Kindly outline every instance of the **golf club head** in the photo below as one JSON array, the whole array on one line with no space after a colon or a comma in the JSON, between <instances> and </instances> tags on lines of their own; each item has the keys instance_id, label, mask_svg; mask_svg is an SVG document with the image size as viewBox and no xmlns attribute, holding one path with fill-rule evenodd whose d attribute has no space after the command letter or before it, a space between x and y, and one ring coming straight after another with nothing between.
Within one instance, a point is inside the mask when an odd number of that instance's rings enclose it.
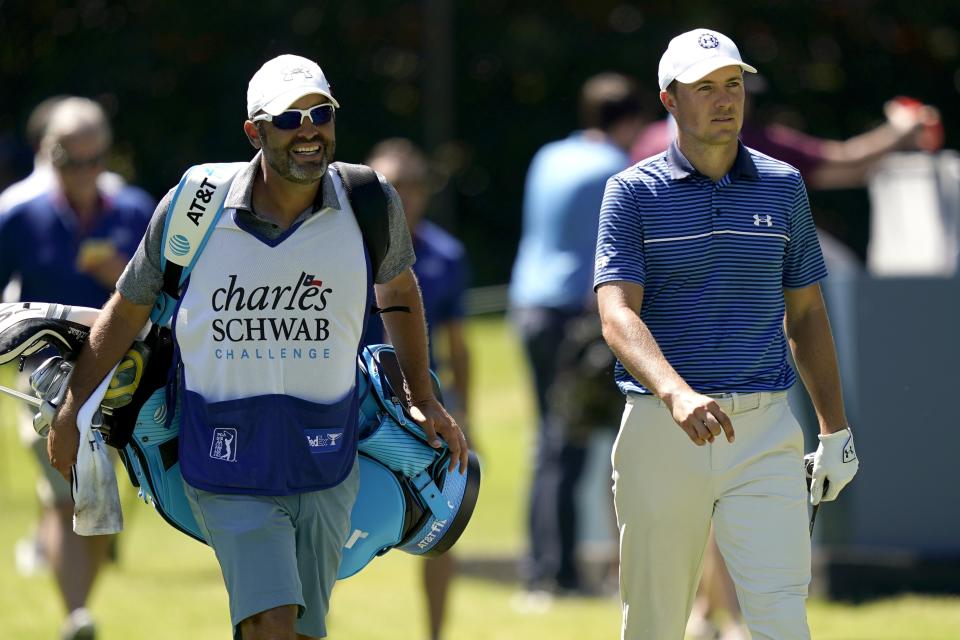
<instances>
[{"instance_id":1,"label":"golf club head","mask_svg":"<svg viewBox=\"0 0 960 640\"><path fill-rule=\"evenodd\" d=\"M69 359L77 353L87 338L91 327L99 313L97 309L48 303L19 302L0 304L0 365L36 354L48 346L54 346L65 359Z\"/></svg>"}]
</instances>

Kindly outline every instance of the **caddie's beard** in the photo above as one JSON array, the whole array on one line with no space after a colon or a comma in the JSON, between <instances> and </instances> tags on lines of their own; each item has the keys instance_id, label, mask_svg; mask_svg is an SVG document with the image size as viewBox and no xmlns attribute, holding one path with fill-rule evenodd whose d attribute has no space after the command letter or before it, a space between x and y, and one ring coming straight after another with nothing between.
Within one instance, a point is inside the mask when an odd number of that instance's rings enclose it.
<instances>
[{"instance_id":1,"label":"caddie's beard","mask_svg":"<svg viewBox=\"0 0 960 640\"><path fill-rule=\"evenodd\" d=\"M264 154L269 165L278 175L285 179L298 184L310 184L318 182L324 174L333 158L335 150L335 140L326 138L319 134L309 139L303 138L296 138L281 148L274 146L271 140L261 133ZM298 157L292 150L295 146L312 143L321 144L321 159L313 160L305 160Z\"/></svg>"}]
</instances>

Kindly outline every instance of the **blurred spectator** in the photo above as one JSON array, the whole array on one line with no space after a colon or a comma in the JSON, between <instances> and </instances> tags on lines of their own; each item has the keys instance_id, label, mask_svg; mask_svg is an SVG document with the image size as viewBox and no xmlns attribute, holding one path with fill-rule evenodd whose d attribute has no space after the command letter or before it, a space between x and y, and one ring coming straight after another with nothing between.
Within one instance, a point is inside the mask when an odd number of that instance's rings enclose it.
<instances>
[{"instance_id":1,"label":"blurred spectator","mask_svg":"<svg viewBox=\"0 0 960 640\"><path fill-rule=\"evenodd\" d=\"M17 275L22 283L20 298L25 301L51 302L100 308L106 301L126 263L133 254L146 228L154 203L143 190L121 185L106 193L98 185L111 144L111 130L101 106L87 99L73 97L60 100L51 109L39 146L38 158L45 159L37 169L50 172L46 188L39 189L44 178L34 178L25 189L38 189L33 197L13 206L0 217L0 288ZM38 439L27 415L21 428L44 469L37 487L43 509L35 544L28 541L17 544L20 570L30 569L30 552L38 546L46 563L53 570L68 616L63 629L63 638L93 639L93 620L85 608L88 597L112 540L109 536L79 537L72 530L73 506L69 484L47 463L46 441Z\"/></svg>"},{"instance_id":2,"label":"blurred spectator","mask_svg":"<svg viewBox=\"0 0 960 640\"><path fill-rule=\"evenodd\" d=\"M628 165L628 150L644 124L642 100L634 81L616 73L603 73L590 78L582 87L579 104L579 118L582 129L541 148L532 160L526 179L523 209L523 228L509 290L511 315L524 346L535 389L538 425L528 518L529 550L522 569L527 593L552 592L575 593L584 591L575 558L577 522L573 492L584 465L586 446L572 438L564 412L554 411L550 398L558 363L558 347L566 334L568 323L589 310L595 314L591 284L600 205L606 180Z\"/></svg>"},{"instance_id":3,"label":"blurred spectator","mask_svg":"<svg viewBox=\"0 0 960 640\"><path fill-rule=\"evenodd\" d=\"M55 107L70 96L64 95L55 95L44 100L32 110L26 124L26 139L34 153L33 170L28 176L6 187L0 194L0 216L15 206L46 193L56 185L57 178L48 153L41 148L41 143L51 115ZM114 194L125 185L124 179L116 173L104 170L97 178L97 185L101 192L107 194ZM20 284L19 277L13 277L4 290L0 288L0 300L9 302L20 298Z\"/></svg>"},{"instance_id":4,"label":"blurred spectator","mask_svg":"<svg viewBox=\"0 0 960 640\"><path fill-rule=\"evenodd\" d=\"M71 96L57 95L45 99L32 110L26 124L26 138L34 152L34 166L32 172L26 177L10 185L0 193L0 214L17 205L49 191L54 185L57 179L48 152L41 148L41 143L50 118L57 105ZM124 179L116 173L103 170L97 178L97 185L101 192L108 194L114 194L124 186Z\"/></svg>"},{"instance_id":5,"label":"blurred spectator","mask_svg":"<svg viewBox=\"0 0 960 640\"><path fill-rule=\"evenodd\" d=\"M395 138L383 141L373 148L367 163L395 187L401 199L412 238L416 261L413 268L421 289L426 320L430 332L429 341L431 366L442 379L444 404L466 433L468 421L469 355L463 325L467 268L463 245L450 234L423 218L430 200L431 188L428 163L423 153L408 140ZM442 556L425 559L423 577L427 600L430 640L439 640L444 626L448 590L455 571L453 555L449 552ZM441 347L444 358L436 357L437 338L443 338ZM380 324L379 319L373 318L370 323Z\"/></svg>"}]
</instances>

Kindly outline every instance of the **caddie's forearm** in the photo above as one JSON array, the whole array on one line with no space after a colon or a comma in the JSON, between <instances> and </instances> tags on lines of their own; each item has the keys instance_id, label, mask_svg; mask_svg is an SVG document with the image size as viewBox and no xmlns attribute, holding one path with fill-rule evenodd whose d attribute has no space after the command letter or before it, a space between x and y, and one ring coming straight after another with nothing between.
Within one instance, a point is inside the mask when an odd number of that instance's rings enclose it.
<instances>
[{"instance_id":1,"label":"caddie's forearm","mask_svg":"<svg viewBox=\"0 0 960 640\"><path fill-rule=\"evenodd\" d=\"M657 396L665 400L679 392L693 391L667 360L649 329L636 313L624 307L620 307L614 311L602 314L602 325L603 335L608 345L629 373Z\"/></svg>"},{"instance_id":2,"label":"caddie's forearm","mask_svg":"<svg viewBox=\"0 0 960 640\"><path fill-rule=\"evenodd\" d=\"M124 355L148 319L152 308L150 305L138 305L131 302L118 293L114 293L104 307L91 330L90 335L77 360L63 405L61 410L70 411L79 409L111 369Z\"/></svg>"},{"instance_id":3,"label":"caddie's forearm","mask_svg":"<svg viewBox=\"0 0 960 640\"><path fill-rule=\"evenodd\" d=\"M422 300L419 287L413 274L411 271L398 277L399 281L387 286L380 286L376 289L378 304L381 308L400 306L409 307L410 312L400 311L387 312L381 315L382 320L396 352L399 363L413 400L418 401L434 397L433 388L429 374L428 342Z\"/></svg>"},{"instance_id":4,"label":"caddie's forearm","mask_svg":"<svg viewBox=\"0 0 960 640\"><path fill-rule=\"evenodd\" d=\"M800 318L787 322L786 329L797 367L817 414L821 432L825 434L834 432L848 426L843 401L839 371L834 344L827 315L825 308L821 306L812 310Z\"/></svg>"}]
</instances>

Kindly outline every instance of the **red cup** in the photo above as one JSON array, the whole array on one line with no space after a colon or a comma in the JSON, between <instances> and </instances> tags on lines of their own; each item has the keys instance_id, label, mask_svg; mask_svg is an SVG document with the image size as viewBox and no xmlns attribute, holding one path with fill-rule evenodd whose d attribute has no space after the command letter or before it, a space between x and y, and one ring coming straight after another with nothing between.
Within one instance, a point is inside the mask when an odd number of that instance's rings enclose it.
<instances>
[{"instance_id":1,"label":"red cup","mask_svg":"<svg viewBox=\"0 0 960 640\"><path fill-rule=\"evenodd\" d=\"M936 151L942 148L944 143L944 130L942 122L938 117L933 121L924 123L917 135L916 142L917 147L923 151L932 152ZM899 105L918 111L926 107L924 103L917 99L906 96L898 96L893 99Z\"/></svg>"}]
</instances>

